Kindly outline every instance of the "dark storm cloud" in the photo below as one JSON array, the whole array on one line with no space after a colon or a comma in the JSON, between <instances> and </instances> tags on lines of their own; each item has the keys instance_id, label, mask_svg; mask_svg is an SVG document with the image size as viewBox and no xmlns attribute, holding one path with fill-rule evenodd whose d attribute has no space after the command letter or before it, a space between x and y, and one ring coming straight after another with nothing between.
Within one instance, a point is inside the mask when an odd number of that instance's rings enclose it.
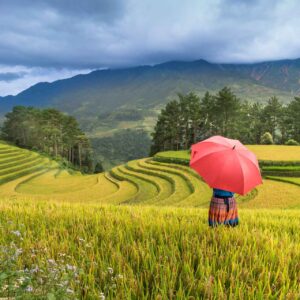
<instances>
[{"instance_id":1,"label":"dark storm cloud","mask_svg":"<svg viewBox=\"0 0 300 300\"><path fill-rule=\"evenodd\" d=\"M105 20L107 21L119 15L120 12L122 12L124 5L121 0L14 0L8 1L2 0L0 3L0 11L10 13L18 12L23 10L27 11L38 11L53 10L63 14L71 16L72 15L77 17L84 16L92 17L96 16L101 18L103 22Z\"/></svg>"},{"instance_id":2,"label":"dark storm cloud","mask_svg":"<svg viewBox=\"0 0 300 300\"><path fill-rule=\"evenodd\" d=\"M23 77L25 73L16 73L8 72L6 73L0 73L0 81L4 81L7 82L15 80Z\"/></svg>"},{"instance_id":3,"label":"dark storm cloud","mask_svg":"<svg viewBox=\"0 0 300 300\"><path fill-rule=\"evenodd\" d=\"M300 20L299 16L300 4L299 0L193 0L186 1L178 0L30 0L0 0L0 66L22 66L26 68L41 68L46 73L52 68L68 70L94 69L104 67L119 67L158 63L171 60L190 60L202 58L214 62L250 62L300 57L300 41L299 36ZM6 87L0 86L0 96ZM60 73L51 71L53 75Z\"/></svg>"},{"instance_id":4,"label":"dark storm cloud","mask_svg":"<svg viewBox=\"0 0 300 300\"><path fill-rule=\"evenodd\" d=\"M286 57L294 57L299 55L299 42L294 39L300 24L298 14L300 2L295 0L255 0L251 1L235 0L192 0L188 1L174 0L157 1L153 0L49 0L45 1L35 0L21 0L5 1L1 0L0 5L0 64L16 64L30 66L83 68L113 67L149 63L156 63L172 59L193 59L202 58L214 61L253 61ZM284 44L289 41L289 48Z\"/></svg>"},{"instance_id":5,"label":"dark storm cloud","mask_svg":"<svg viewBox=\"0 0 300 300\"><path fill-rule=\"evenodd\" d=\"M53 66L62 67L91 66L95 64L101 55L102 49L108 41L105 40L106 32L107 28L112 27L117 19L122 17L124 10L124 0L50 0L46 1L32 0L22 0L4 1L0 0L0 64L36 66Z\"/></svg>"}]
</instances>

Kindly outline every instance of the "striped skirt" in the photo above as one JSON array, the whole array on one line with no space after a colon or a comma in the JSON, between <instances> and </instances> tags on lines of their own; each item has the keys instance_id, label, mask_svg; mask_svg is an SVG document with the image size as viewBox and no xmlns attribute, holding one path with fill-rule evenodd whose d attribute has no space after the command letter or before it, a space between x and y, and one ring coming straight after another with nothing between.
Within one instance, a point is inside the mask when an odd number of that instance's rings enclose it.
<instances>
[{"instance_id":1,"label":"striped skirt","mask_svg":"<svg viewBox=\"0 0 300 300\"><path fill-rule=\"evenodd\" d=\"M223 224L231 226L235 226L239 223L237 207L235 198L234 197L230 198L222 198L212 197L210 204L210 206L208 218L209 226L210 226L214 227L218 225Z\"/></svg>"}]
</instances>

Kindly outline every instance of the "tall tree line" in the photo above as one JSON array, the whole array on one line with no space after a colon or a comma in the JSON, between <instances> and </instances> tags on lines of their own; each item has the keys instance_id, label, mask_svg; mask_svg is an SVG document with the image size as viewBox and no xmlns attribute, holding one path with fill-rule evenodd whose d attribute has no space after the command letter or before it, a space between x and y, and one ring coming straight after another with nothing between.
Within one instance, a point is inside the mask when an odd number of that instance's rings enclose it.
<instances>
[{"instance_id":1,"label":"tall tree line","mask_svg":"<svg viewBox=\"0 0 300 300\"><path fill-rule=\"evenodd\" d=\"M54 157L60 157L64 158L75 166L78 166L80 170L87 172L91 172L93 167L91 156L92 152L89 140L81 130L75 118L65 114L55 109L39 109L31 107L15 106L12 111L6 114L4 123L1 132L3 139L10 141L21 147L23 147L44 152Z\"/></svg>"},{"instance_id":2,"label":"tall tree line","mask_svg":"<svg viewBox=\"0 0 300 300\"><path fill-rule=\"evenodd\" d=\"M193 144L199 141L214 135L220 135L232 138L237 139L246 144L259 144L264 142L263 135L268 132L275 144L284 144L291 141L300 143L300 97L296 97L288 105L283 105L275 96L270 98L265 105L258 103L251 103L240 100L228 87L225 87L214 95L208 92L201 98L194 93L182 94L178 94L178 99L170 101L161 112L159 116L152 135L152 143L150 153L151 156L160 151L188 149Z\"/></svg>"}]
</instances>

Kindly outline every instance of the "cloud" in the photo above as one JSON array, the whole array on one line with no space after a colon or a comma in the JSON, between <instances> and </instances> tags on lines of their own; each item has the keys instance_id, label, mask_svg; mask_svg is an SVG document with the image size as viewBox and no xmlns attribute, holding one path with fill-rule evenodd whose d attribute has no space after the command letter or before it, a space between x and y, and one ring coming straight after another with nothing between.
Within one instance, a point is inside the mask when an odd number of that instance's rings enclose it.
<instances>
[{"instance_id":1,"label":"cloud","mask_svg":"<svg viewBox=\"0 0 300 300\"><path fill-rule=\"evenodd\" d=\"M0 64L8 66L20 65L30 68L77 70L107 67L123 67L144 64L152 64L172 60L191 60L203 58L212 62L251 62L289 58L296 58L300 56L300 41L298 37L300 2L296 0L191 0L187 1L177 0L69 0L46 0L42 1L24 0L0 1ZM4 89L0 87L0 94Z\"/></svg>"},{"instance_id":2,"label":"cloud","mask_svg":"<svg viewBox=\"0 0 300 300\"><path fill-rule=\"evenodd\" d=\"M212 61L245 62L286 57L294 57L299 55L300 43L296 37L300 22L298 15L300 4L298 0L256 0L252 1L232 0L192 0L188 1L174 0L84 0L49 0L45 1L14 0L14 1L0 1L0 64L17 64L29 66L87 68L134 65L142 63L154 63L172 59L193 59L204 58Z\"/></svg>"},{"instance_id":3,"label":"cloud","mask_svg":"<svg viewBox=\"0 0 300 300\"><path fill-rule=\"evenodd\" d=\"M0 73L0 81L8 82L13 81L15 80L23 77L24 73L17 73L7 72L5 73Z\"/></svg>"},{"instance_id":4,"label":"cloud","mask_svg":"<svg viewBox=\"0 0 300 300\"><path fill-rule=\"evenodd\" d=\"M90 72L90 69L71 69L61 68L63 69L51 68L30 67L22 66L16 66L12 67L8 66L0 65L0 96L15 95L22 91L39 82L51 82L55 80L60 79L68 78L74 76L78 74L85 74Z\"/></svg>"}]
</instances>

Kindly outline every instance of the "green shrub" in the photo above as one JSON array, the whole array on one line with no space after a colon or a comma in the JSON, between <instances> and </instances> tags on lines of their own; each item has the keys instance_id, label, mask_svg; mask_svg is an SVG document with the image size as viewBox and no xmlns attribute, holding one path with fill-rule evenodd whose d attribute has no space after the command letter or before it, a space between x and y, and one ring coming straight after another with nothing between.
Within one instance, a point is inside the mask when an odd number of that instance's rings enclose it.
<instances>
[{"instance_id":1,"label":"green shrub","mask_svg":"<svg viewBox=\"0 0 300 300\"><path fill-rule=\"evenodd\" d=\"M261 141L261 144L265 145L269 145L274 144L273 138L271 134L272 133L266 132L261 136L260 143Z\"/></svg>"},{"instance_id":2,"label":"green shrub","mask_svg":"<svg viewBox=\"0 0 300 300\"><path fill-rule=\"evenodd\" d=\"M259 164L261 167L268 166L299 166L300 164L300 160L298 161L280 161L264 160L259 160Z\"/></svg>"},{"instance_id":3,"label":"green shrub","mask_svg":"<svg viewBox=\"0 0 300 300\"><path fill-rule=\"evenodd\" d=\"M98 161L95 166L94 173L100 173L104 172L104 169L102 163L99 161Z\"/></svg>"},{"instance_id":4,"label":"green shrub","mask_svg":"<svg viewBox=\"0 0 300 300\"><path fill-rule=\"evenodd\" d=\"M299 144L296 140L292 139L290 139L284 143L286 144L284 145L299 145Z\"/></svg>"}]
</instances>

